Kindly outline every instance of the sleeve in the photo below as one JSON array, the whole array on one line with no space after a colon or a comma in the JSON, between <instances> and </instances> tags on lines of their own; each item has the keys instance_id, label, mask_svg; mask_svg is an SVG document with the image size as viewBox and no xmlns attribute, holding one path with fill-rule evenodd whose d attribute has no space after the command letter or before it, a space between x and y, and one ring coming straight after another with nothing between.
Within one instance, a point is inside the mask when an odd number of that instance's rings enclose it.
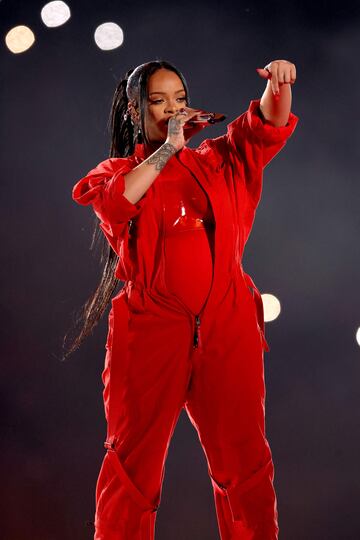
<instances>
[{"instance_id":1,"label":"sleeve","mask_svg":"<svg viewBox=\"0 0 360 540\"><path fill-rule=\"evenodd\" d=\"M132 170L129 160L125 158L109 158L90 171L74 185L72 192L72 197L74 201L81 205L92 205L95 212L102 222L109 225L123 223L134 217L141 211L145 199L144 195L136 204L132 204L123 194L125 190L125 186L124 175Z\"/></svg>"},{"instance_id":2,"label":"sleeve","mask_svg":"<svg viewBox=\"0 0 360 540\"><path fill-rule=\"evenodd\" d=\"M257 163L260 157L262 169L266 166L284 146L294 131L298 122L298 118L294 113L290 112L287 124L285 126L275 127L269 122L265 120L260 110L260 99L250 101L247 111L242 114L228 125L227 132L227 138L231 150L240 153L243 161L251 163L255 158Z\"/></svg>"},{"instance_id":3,"label":"sleeve","mask_svg":"<svg viewBox=\"0 0 360 540\"><path fill-rule=\"evenodd\" d=\"M133 169L133 165L128 158L110 158L100 163L76 183L72 191L72 197L75 202L81 205L92 205L94 211L100 221L100 226L112 247L118 253L121 243L121 239L125 238L128 228L128 221L140 213L146 199L146 192L143 196L136 204L132 204L123 194L125 190L125 186L124 175Z\"/></svg>"}]
</instances>

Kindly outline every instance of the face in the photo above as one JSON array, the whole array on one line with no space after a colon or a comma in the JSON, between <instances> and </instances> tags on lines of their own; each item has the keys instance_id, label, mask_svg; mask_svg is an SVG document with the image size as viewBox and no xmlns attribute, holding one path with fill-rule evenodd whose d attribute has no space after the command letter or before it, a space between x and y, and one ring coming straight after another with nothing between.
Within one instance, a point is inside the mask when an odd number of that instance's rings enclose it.
<instances>
[{"instance_id":1,"label":"face","mask_svg":"<svg viewBox=\"0 0 360 540\"><path fill-rule=\"evenodd\" d=\"M170 117L172 116L183 107L187 105L185 89L181 80L176 73L166 69L161 68L151 75L148 81L146 110L145 119L145 126L149 141L153 143L161 143L165 141L167 136L167 123Z\"/></svg>"}]
</instances>

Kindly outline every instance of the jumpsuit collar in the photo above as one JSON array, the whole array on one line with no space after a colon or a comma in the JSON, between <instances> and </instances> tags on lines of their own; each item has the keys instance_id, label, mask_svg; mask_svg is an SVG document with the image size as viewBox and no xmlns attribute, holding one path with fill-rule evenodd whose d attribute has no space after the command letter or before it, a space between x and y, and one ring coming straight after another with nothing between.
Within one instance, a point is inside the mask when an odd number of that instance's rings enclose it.
<instances>
[{"instance_id":1,"label":"jumpsuit collar","mask_svg":"<svg viewBox=\"0 0 360 540\"><path fill-rule=\"evenodd\" d=\"M136 143L134 151L134 156L139 159L142 160L145 158L145 153L144 144L140 143Z\"/></svg>"}]
</instances>

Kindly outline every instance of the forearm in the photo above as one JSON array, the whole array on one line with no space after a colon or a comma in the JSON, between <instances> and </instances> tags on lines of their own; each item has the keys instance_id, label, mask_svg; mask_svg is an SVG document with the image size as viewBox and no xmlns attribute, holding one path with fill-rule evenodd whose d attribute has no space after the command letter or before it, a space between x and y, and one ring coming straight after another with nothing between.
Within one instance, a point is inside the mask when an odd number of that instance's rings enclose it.
<instances>
[{"instance_id":1,"label":"forearm","mask_svg":"<svg viewBox=\"0 0 360 540\"><path fill-rule=\"evenodd\" d=\"M132 204L136 204L152 184L171 157L176 153L177 149L170 143L165 143L138 166L124 176L125 184L125 190L123 194Z\"/></svg>"},{"instance_id":2,"label":"forearm","mask_svg":"<svg viewBox=\"0 0 360 540\"><path fill-rule=\"evenodd\" d=\"M279 91L280 93L278 98L275 97L271 87L271 81L268 79L266 88L260 100L260 108L264 118L276 127L285 126L288 121L291 108L292 97L291 84L287 83L279 85Z\"/></svg>"}]
</instances>

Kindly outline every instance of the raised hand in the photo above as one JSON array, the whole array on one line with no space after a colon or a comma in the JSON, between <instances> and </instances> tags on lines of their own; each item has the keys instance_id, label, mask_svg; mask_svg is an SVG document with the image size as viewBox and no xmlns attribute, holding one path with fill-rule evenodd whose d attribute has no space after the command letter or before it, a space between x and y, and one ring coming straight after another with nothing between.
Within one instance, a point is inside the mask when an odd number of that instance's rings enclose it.
<instances>
[{"instance_id":1,"label":"raised hand","mask_svg":"<svg viewBox=\"0 0 360 540\"><path fill-rule=\"evenodd\" d=\"M203 129L207 124L206 122L197 124L193 126L187 126L184 131L184 127L187 122L199 114L200 109L195 109L188 107L184 107L170 118L168 122L168 133L166 143L170 144L176 148L176 150L180 150L190 138Z\"/></svg>"},{"instance_id":2,"label":"raised hand","mask_svg":"<svg viewBox=\"0 0 360 540\"><path fill-rule=\"evenodd\" d=\"M260 77L271 80L271 88L274 96L278 96L280 93L280 86L287 84L294 84L296 80L296 68L294 64L288 61L284 60L274 60L269 63L263 68L257 68L257 71Z\"/></svg>"}]
</instances>

